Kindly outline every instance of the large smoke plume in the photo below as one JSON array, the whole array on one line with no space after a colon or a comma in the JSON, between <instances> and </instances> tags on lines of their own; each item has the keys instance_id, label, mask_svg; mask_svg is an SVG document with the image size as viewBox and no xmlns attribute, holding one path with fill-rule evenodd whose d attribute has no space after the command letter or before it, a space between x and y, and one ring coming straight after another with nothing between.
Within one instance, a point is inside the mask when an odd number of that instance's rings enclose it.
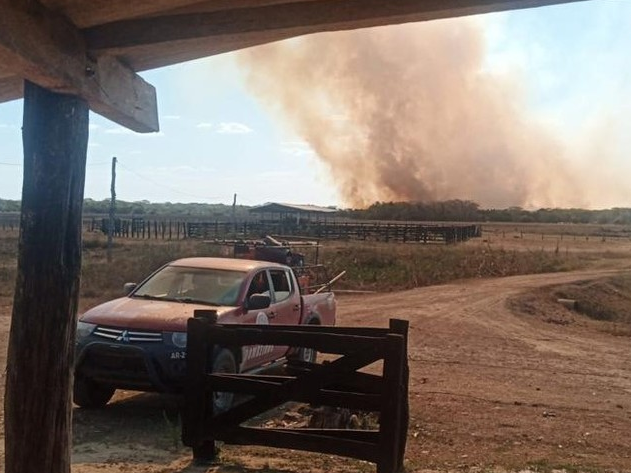
<instances>
[{"instance_id":1,"label":"large smoke plume","mask_svg":"<svg viewBox=\"0 0 631 473\"><path fill-rule=\"evenodd\" d=\"M484 41L478 24L467 20L436 22L311 36L255 48L240 54L240 60L248 73L248 84L254 93L274 110L307 142L328 166L341 196L347 205L362 206L375 201L469 199L488 207L590 205L577 177L577 169L567 166L567 148L526 113L525 99L517 81L500 78L484 70Z\"/></svg>"}]
</instances>

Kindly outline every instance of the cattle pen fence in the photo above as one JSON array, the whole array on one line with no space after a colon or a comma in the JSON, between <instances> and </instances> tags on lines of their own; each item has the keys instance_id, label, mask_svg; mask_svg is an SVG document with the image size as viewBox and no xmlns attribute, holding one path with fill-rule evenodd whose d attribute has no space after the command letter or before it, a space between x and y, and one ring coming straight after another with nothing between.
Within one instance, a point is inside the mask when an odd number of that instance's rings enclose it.
<instances>
[{"instance_id":1,"label":"cattle pen fence","mask_svg":"<svg viewBox=\"0 0 631 473\"><path fill-rule=\"evenodd\" d=\"M476 224L447 224L412 222L351 222L323 221L296 223L245 221L236 222L222 221L191 221L164 219L117 218L114 222L113 235L118 238L171 240L190 239L256 238L266 235L300 236L316 238L322 240L354 240L390 242L451 244L465 241L481 235L481 226ZM88 231L99 231L107 233L109 226L108 218L92 218L83 224Z\"/></svg>"},{"instance_id":2,"label":"cattle pen fence","mask_svg":"<svg viewBox=\"0 0 631 473\"><path fill-rule=\"evenodd\" d=\"M187 377L182 429L183 444L193 448L195 460L210 461L216 455L215 440L236 445L258 445L325 453L354 458L376 463L378 473L393 473L402 471L409 418L407 344L408 321L391 319L388 328L367 328L322 326L226 325L218 324L215 311L198 311L188 322ZM320 406L330 406L378 414L378 429L272 428L252 425L246 421L288 402L297 402ZM290 359L281 374L235 374L210 372L216 347L230 347L233 351L249 345L276 345L308 348L337 357L321 363L309 363ZM245 398L230 409L219 413L213 412L213 392L234 392ZM381 374L373 374L360 369L381 361Z\"/></svg>"}]
</instances>

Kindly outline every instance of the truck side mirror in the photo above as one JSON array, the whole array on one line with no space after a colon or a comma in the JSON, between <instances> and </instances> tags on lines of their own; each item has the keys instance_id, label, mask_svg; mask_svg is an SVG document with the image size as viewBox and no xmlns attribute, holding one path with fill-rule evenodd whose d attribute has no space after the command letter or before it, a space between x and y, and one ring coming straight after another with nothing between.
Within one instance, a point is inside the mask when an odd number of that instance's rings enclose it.
<instances>
[{"instance_id":1,"label":"truck side mirror","mask_svg":"<svg viewBox=\"0 0 631 473\"><path fill-rule=\"evenodd\" d=\"M271 302L269 295L259 294L252 294L247 301L246 310L258 310L267 308L270 306Z\"/></svg>"},{"instance_id":2,"label":"truck side mirror","mask_svg":"<svg viewBox=\"0 0 631 473\"><path fill-rule=\"evenodd\" d=\"M123 291L125 296L129 295L137 286L137 283L133 283L129 282L127 283L125 283L123 287Z\"/></svg>"}]
</instances>

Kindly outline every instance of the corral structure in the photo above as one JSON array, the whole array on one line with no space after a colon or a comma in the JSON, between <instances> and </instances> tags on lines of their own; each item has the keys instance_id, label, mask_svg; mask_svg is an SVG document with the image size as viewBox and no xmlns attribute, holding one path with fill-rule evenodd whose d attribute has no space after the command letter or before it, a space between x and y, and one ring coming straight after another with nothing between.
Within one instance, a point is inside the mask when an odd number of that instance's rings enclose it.
<instances>
[{"instance_id":1,"label":"corral structure","mask_svg":"<svg viewBox=\"0 0 631 473\"><path fill-rule=\"evenodd\" d=\"M190 222L185 225L186 237L191 238L219 238L231 235L244 238L261 236L269 234L277 235L315 238L325 240L353 240L411 243L442 243L449 244L467 241L472 238L481 236L481 226L476 224L430 224L419 222L364 222L342 221L318 221L299 224L282 222L243 222L233 226L226 222Z\"/></svg>"},{"instance_id":2,"label":"corral structure","mask_svg":"<svg viewBox=\"0 0 631 473\"><path fill-rule=\"evenodd\" d=\"M260 222L283 222L294 223L299 226L301 222L309 222L326 220L327 217L331 217L336 215L337 209L329 207L324 207L312 205L303 205L271 202L248 209L250 214L257 217Z\"/></svg>"},{"instance_id":3,"label":"corral structure","mask_svg":"<svg viewBox=\"0 0 631 473\"><path fill-rule=\"evenodd\" d=\"M414 222L346 221L304 221L300 223L286 220L274 221L240 221L236 222L224 221L161 219L127 218L116 218L113 227L113 235L119 238L176 240L190 238L196 239L257 238L267 235L278 235L296 237L308 237L320 240L351 240L430 244L435 243L451 244L467 241L472 238L480 237L482 233L481 224L451 224ZM109 220L105 218L99 219L94 218L89 222L84 222L84 228L91 232L100 231L107 234L109 227Z\"/></svg>"},{"instance_id":4,"label":"corral structure","mask_svg":"<svg viewBox=\"0 0 631 473\"><path fill-rule=\"evenodd\" d=\"M24 167L20 248L7 363L5 409L5 473L70 472L71 387L76 317L81 266L81 223L90 110L137 132L159 131L156 90L136 72L310 33L428 20L511 9L542 6L581 0L221 0L0 0L0 102L24 97L23 127ZM38 341L39 350L32 350L34 341ZM38 389L33 389L33 380L37 380Z\"/></svg>"}]
</instances>

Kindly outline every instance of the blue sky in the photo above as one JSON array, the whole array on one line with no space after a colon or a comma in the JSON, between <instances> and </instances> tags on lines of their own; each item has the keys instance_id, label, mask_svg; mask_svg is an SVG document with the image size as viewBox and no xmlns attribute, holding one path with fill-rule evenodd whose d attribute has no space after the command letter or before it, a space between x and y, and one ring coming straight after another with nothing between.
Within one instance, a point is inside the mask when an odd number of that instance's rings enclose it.
<instances>
[{"instance_id":1,"label":"blue sky","mask_svg":"<svg viewBox=\"0 0 631 473\"><path fill-rule=\"evenodd\" d=\"M233 194L238 193L238 203L250 205L271 201L283 201L324 205L344 205L326 167L306 143L264 106L248 89L235 52L145 73L144 77L158 89L161 133L145 135L135 134L97 115L91 115L85 196L96 199L108 198L111 156L118 157L117 194L119 199L130 201L231 203ZM631 206L631 191L627 192L620 176L631 171L627 150L631 148L631 134L627 130L631 108L631 2L623 0L593 0L557 6L487 15L476 18L483 29L486 47L485 66L488 71L517 79L524 93L527 115L575 150L573 157L584 176L592 175L594 163L582 157L586 147L604 146L598 179L603 179L603 199L591 202L592 206ZM22 102L0 103L0 198L20 199L22 175L21 119ZM611 185L604 185L609 176L619 180ZM598 136L599 140L585 140L591 135ZM600 140L607 140L607 145L598 144Z\"/></svg>"}]
</instances>

